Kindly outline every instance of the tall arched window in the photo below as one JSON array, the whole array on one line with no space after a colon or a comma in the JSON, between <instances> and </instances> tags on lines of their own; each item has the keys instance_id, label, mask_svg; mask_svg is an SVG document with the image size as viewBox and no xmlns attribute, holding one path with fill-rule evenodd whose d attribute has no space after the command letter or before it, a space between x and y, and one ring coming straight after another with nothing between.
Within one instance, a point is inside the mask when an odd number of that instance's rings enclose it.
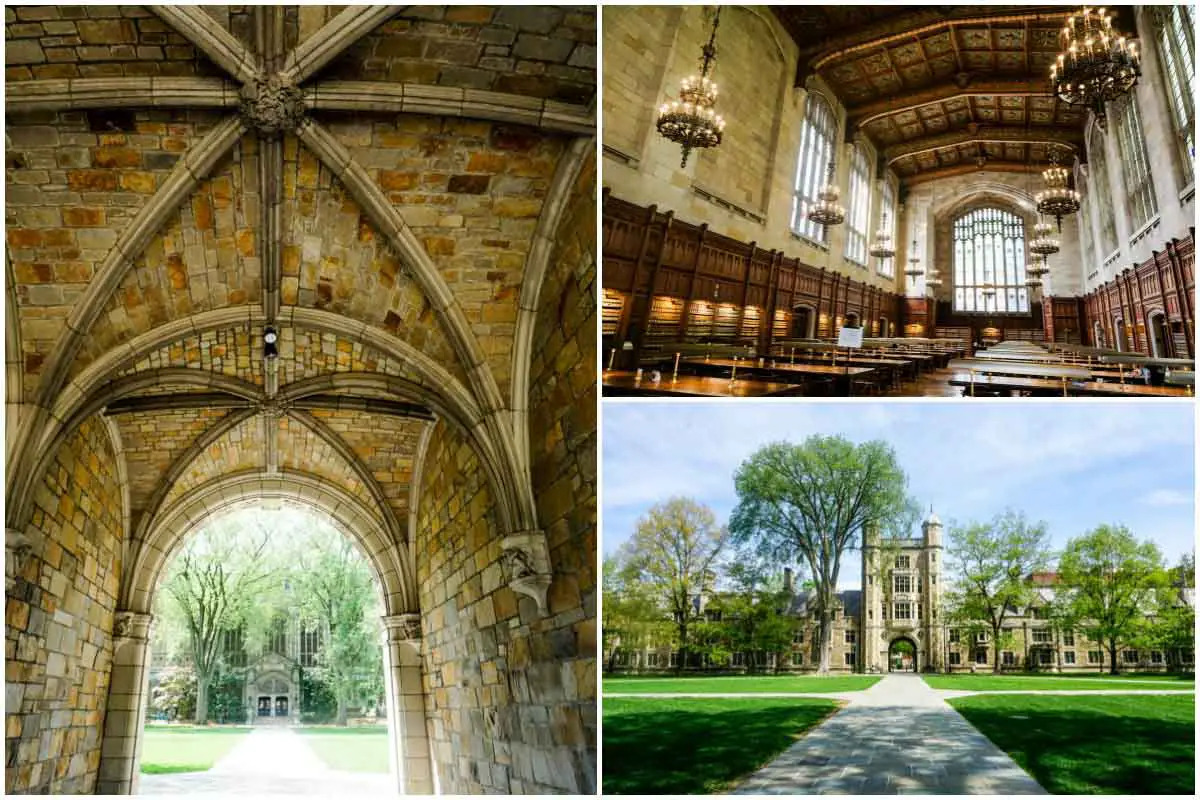
<instances>
[{"instance_id":1,"label":"tall arched window","mask_svg":"<svg viewBox=\"0 0 1200 800\"><path fill-rule=\"evenodd\" d=\"M1195 135L1194 131L1195 119L1193 90L1194 78L1194 7L1189 4L1157 7L1153 8L1158 34L1157 41L1160 61L1174 123L1176 139L1180 150L1181 165L1187 174L1183 175L1185 185L1194 182Z\"/></svg>"},{"instance_id":2,"label":"tall arched window","mask_svg":"<svg viewBox=\"0 0 1200 800\"><path fill-rule=\"evenodd\" d=\"M1157 207L1136 98L1131 95L1120 101L1117 131L1123 172L1125 179L1125 190L1129 205L1131 229L1135 232L1148 222L1157 211Z\"/></svg>"},{"instance_id":3,"label":"tall arched window","mask_svg":"<svg viewBox=\"0 0 1200 800\"><path fill-rule=\"evenodd\" d=\"M895 189L890 181L885 176L881 193L881 225L886 221L887 229L892 235L892 241L895 242L896 220L896 200ZM895 256L878 260L877 269L878 274L890 278L894 277Z\"/></svg>"},{"instance_id":4,"label":"tall arched window","mask_svg":"<svg viewBox=\"0 0 1200 800\"><path fill-rule=\"evenodd\" d=\"M866 266L867 235L870 205L869 178L869 165L867 155L862 145L854 147L851 157L849 188L849 207L847 216L848 228L845 256L856 263Z\"/></svg>"},{"instance_id":5,"label":"tall arched window","mask_svg":"<svg viewBox=\"0 0 1200 800\"><path fill-rule=\"evenodd\" d=\"M836 123L832 108L822 96L816 93L810 93L807 98L797 167L792 214L792 231L813 241L826 242L828 233L826 228L807 219L808 211L818 199L817 195L824 182L829 163L833 157Z\"/></svg>"},{"instance_id":6,"label":"tall arched window","mask_svg":"<svg viewBox=\"0 0 1200 800\"><path fill-rule=\"evenodd\" d=\"M1113 202L1113 194L1108 172L1105 135L1094 125L1088 146L1088 154L1091 161L1089 187L1089 199L1096 204L1099 221L1099 236L1097 260L1102 261L1111 255L1117 247L1117 240Z\"/></svg>"},{"instance_id":7,"label":"tall arched window","mask_svg":"<svg viewBox=\"0 0 1200 800\"><path fill-rule=\"evenodd\" d=\"M956 219L953 226L955 287L954 309L961 312L1029 313L1028 289L1025 284L1026 275L1024 221L1015 214L996 208L981 208L966 213ZM988 296L984 287L990 284L994 289L994 295Z\"/></svg>"}]
</instances>

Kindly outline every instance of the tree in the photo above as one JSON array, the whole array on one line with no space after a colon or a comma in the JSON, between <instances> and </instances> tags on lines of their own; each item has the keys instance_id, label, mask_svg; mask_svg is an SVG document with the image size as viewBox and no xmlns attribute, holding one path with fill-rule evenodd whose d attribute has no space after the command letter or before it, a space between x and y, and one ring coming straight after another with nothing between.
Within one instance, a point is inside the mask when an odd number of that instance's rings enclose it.
<instances>
[{"instance_id":1,"label":"tree","mask_svg":"<svg viewBox=\"0 0 1200 800\"><path fill-rule=\"evenodd\" d=\"M676 645L673 639L674 627L666 621L666 615L653 588L640 580L636 571L629 568L616 556L605 556L603 563L603 647L608 656L604 668L610 673L615 669L618 652L623 649L641 650L648 646L661 645Z\"/></svg>"},{"instance_id":2,"label":"tree","mask_svg":"<svg viewBox=\"0 0 1200 800\"><path fill-rule=\"evenodd\" d=\"M196 673L188 666L169 666L162 671L152 693L150 705L153 711L170 721L194 717L196 704Z\"/></svg>"},{"instance_id":3,"label":"tree","mask_svg":"<svg viewBox=\"0 0 1200 800\"><path fill-rule=\"evenodd\" d=\"M1050 557L1045 523L1029 523L1021 513L1007 510L988 523L971 522L963 526L952 525L949 532L949 563L954 589L946 594L951 623L974 634L985 631L991 635L994 648L994 672L1000 672L1000 652L1010 636L1002 629L1005 620L1030 604L1035 589L1029 579L1033 573L1045 569Z\"/></svg>"},{"instance_id":4,"label":"tree","mask_svg":"<svg viewBox=\"0 0 1200 800\"><path fill-rule=\"evenodd\" d=\"M802 445L780 442L758 449L734 474L739 501L731 517L730 528L735 541L754 544L763 557L779 563L803 562L815 583L815 609L818 616L820 673L829 673L836 588L844 552L856 547L864 529L896 530L910 517L914 505L906 494L906 479L890 446L878 440L856 445L841 437L810 436Z\"/></svg>"},{"instance_id":5,"label":"tree","mask_svg":"<svg viewBox=\"0 0 1200 800\"><path fill-rule=\"evenodd\" d=\"M207 722L209 690L222 658L225 631L238 625L254 606L256 589L267 582L272 568L264 557L268 536L255 517L229 516L208 528L190 542L171 565L164 586L182 619L190 641L191 659L197 682L195 720L198 725Z\"/></svg>"},{"instance_id":6,"label":"tree","mask_svg":"<svg viewBox=\"0 0 1200 800\"><path fill-rule=\"evenodd\" d=\"M710 589L712 577L726 543L727 531L718 525L712 510L688 498L676 497L654 506L637 522L633 535L618 551L619 570L627 570L625 581L644 585L671 616L679 652L678 671L687 663L691 646L689 634L701 611L701 595Z\"/></svg>"},{"instance_id":7,"label":"tree","mask_svg":"<svg viewBox=\"0 0 1200 800\"><path fill-rule=\"evenodd\" d=\"M773 656L776 670L791 647L797 622L787 615L791 594L786 588L774 565L767 563L752 551L738 552L726 570L729 591L723 594L720 603L722 612L723 636L732 651L746 654L748 671L765 669Z\"/></svg>"},{"instance_id":8,"label":"tree","mask_svg":"<svg viewBox=\"0 0 1200 800\"><path fill-rule=\"evenodd\" d=\"M1069 541L1059 561L1059 578L1066 595L1070 618L1087 631L1090 638L1107 646L1110 657L1110 674L1118 674L1117 651L1123 645L1132 644L1147 634L1149 618L1164 595L1170 593L1170 579L1159 550L1152 542L1138 542L1125 526L1101 525L1092 531Z\"/></svg>"},{"instance_id":9,"label":"tree","mask_svg":"<svg viewBox=\"0 0 1200 800\"><path fill-rule=\"evenodd\" d=\"M348 538L333 531L310 531L304 536L298 536L292 541L303 545L293 548L295 565L291 579L305 623L324 625L319 658L325 677L337 700L336 724L347 725L348 707L359 702L364 691L370 692L366 677L381 670L380 629L367 623L367 610L376 604L369 568Z\"/></svg>"}]
</instances>

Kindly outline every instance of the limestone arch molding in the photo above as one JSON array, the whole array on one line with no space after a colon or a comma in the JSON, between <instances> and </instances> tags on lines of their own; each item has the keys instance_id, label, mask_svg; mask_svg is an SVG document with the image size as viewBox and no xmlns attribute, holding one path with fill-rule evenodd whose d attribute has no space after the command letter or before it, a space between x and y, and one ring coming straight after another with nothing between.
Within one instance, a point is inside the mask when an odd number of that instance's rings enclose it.
<instances>
[{"instance_id":1,"label":"limestone arch molding","mask_svg":"<svg viewBox=\"0 0 1200 800\"><path fill-rule=\"evenodd\" d=\"M332 482L306 473L283 471L274 475L243 471L208 481L182 496L163 509L149 528L144 540L134 542L134 555L122 581L121 608L150 614L155 591L167 565L189 535L201 524L236 507L271 500L297 503L323 513L343 533L351 537L370 564L383 593L386 614L409 613L417 611L417 595L412 564L406 553L389 541L381 509L375 509Z\"/></svg>"}]
</instances>

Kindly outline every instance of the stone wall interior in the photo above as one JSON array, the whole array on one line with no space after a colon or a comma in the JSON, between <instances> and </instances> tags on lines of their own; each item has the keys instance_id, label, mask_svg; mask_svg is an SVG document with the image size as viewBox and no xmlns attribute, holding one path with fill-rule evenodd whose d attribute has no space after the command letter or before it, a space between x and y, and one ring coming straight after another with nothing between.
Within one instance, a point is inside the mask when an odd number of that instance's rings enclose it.
<instances>
[{"instance_id":1,"label":"stone wall interior","mask_svg":"<svg viewBox=\"0 0 1200 800\"><path fill-rule=\"evenodd\" d=\"M326 514L361 545L382 587L398 792L594 793L596 786L595 639L596 589L595 202L596 15L592 7L210 6L6 6L6 30L6 677L6 793L136 793L155 587L173 553L202 520L236 505L296 503Z\"/></svg>"}]
</instances>

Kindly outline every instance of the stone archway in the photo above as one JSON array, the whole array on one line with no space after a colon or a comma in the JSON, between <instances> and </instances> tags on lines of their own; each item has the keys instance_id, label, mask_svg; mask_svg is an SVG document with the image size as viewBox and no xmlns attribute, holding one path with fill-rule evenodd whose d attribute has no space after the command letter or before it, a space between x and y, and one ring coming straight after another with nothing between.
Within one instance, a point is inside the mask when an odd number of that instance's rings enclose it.
<instances>
[{"instance_id":1,"label":"stone archway","mask_svg":"<svg viewBox=\"0 0 1200 800\"><path fill-rule=\"evenodd\" d=\"M817 314L815 309L810 305L797 305L792 310L792 317L790 333L792 338L801 339L808 339L815 338L815 330Z\"/></svg>"},{"instance_id":2,"label":"stone archway","mask_svg":"<svg viewBox=\"0 0 1200 800\"><path fill-rule=\"evenodd\" d=\"M919 671L919 652L916 641L911 636L903 635L891 639L888 650L888 672L915 673Z\"/></svg>"}]
</instances>

